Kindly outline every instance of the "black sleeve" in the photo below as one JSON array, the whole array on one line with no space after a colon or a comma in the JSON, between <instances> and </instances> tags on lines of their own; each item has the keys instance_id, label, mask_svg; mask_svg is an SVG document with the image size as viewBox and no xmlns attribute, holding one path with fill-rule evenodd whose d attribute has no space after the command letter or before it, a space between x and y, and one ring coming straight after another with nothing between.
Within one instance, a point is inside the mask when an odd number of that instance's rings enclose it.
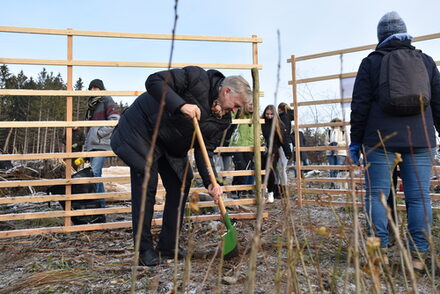
<instances>
[{"instance_id":1,"label":"black sleeve","mask_svg":"<svg viewBox=\"0 0 440 294\"><path fill-rule=\"evenodd\" d=\"M373 98L373 91L371 82L370 77L370 62L368 58L364 58L359 68L356 78L353 91L351 106L351 118L350 122L351 126L351 142L362 143L365 128L369 114L370 109Z\"/></svg>"},{"instance_id":2,"label":"black sleeve","mask_svg":"<svg viewBox=\"0 0 440 294\"><path fill-rule=\"evenodd\" d=\"M430 61L432 65L431 91L431 101L430 105L431 105L434 123L436 129L440 137L440 74L438 69L435 63L431 57L429 57Z\"/></svg>"},{"instance_id":3,"label":"black sleeve","mask_svg":"<svg viewBox=\"0 0 440 294\"><path fill-rule=\"evenodd\" d=\"M145 83L146 89L150 95L152 95L159 103L161 100L163 95L165 95L166 109L168 112L175 113L183 105L187 103L184 98L180 94L194 87L198 83L200 82L200 77L204 70L198 67L191 66L180 69L174 69L167 71L163 71L152 74L147 79Z\"/></svg>"},{"instance_id":4,"label":"black sleeve","mask_svg":"<svg viewBox=\"0 0 440 294\"><path fill-rule=\"evenodd\" d=\"M289 134L288 134L286 129L281 125L281 129L283 138L279 138L281 139L280 142L286 158L290 159L292 156L292 151L290 147L290 145ZM280 122L281 123L282 125L282 122Z\"/></svg>"}]
</instances>

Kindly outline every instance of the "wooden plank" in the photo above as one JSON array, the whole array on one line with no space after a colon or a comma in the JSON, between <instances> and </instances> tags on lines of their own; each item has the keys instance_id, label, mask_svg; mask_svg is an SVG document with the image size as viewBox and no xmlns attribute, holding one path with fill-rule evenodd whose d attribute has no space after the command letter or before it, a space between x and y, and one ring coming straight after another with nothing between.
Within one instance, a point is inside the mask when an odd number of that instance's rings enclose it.
<instances>
[{"instance_id":1,"label":"wooden plank","mask_svg":"<svg viewBox=\"0 0 440 294\"><path fill-rule=\"evenodd\" d=\"M61 211L39 212L26 213L10 214L4 214L0 215L0 221L7 221L26 220L35 219L50 218L72 216L97 215L95 214L108 214L127 213L131 213L131 207L113 207L111 208L87 209L79 210Z\"/></svg>"},{"instance_id":2,"label":"wooden plank","mask_svg":"<svg viewBox=\"0 0 440 294\"><path fill-rule=\"evenodd\" d=\"M254 147L252 146L239 146L235 147L217 147L215 150L215 152L227 153L242 152L252 152L254 151ZM261 152L265 151L266 148L263 145L260 149Z\"/></svg>"},{"instance_id":3,"label":"wooden plank","mask_svg":"<svg viewBox=\"0 0 440 294\"><path fill-rule=\"evenodd\" d=\"M352 178L354 179L346 178L330 178L332 177L319 178L313 177L315 178L303 178L303 181L306 182L342 182L351 183L349 182L361 183L365 181L364 178Z\"/></svg>"},{"instance_id":4,"label":"wooden plank","mask_svg":"<svg viewBox=\"0 0 440 294\"><path fill-rule=\"evenodd\" d=\"M169 68L169 62L144 62L112 61L95 61L73 60L72 61L66 60L39 59L19 58L0 58L0 63L5 64L15 64L38 65L67 66L76 66L99 67L120 67L153 68ZM262 69L262 65L245 64L232 64L210 63L197 63L191 62L183 63L173 62L171 64L171 68L180 68L192 65L211 69L242 69L240 70L255 68Z\"/></svg>"},{"instance_id":5,"label":"wooden plank","mask_svg":"<svg viewBox=\"0 0 440 294\"><path fill-rule=\"evenodd\" d=\"M86 97L94 95L109 96L138 96L146 91L85 91L63 90L23 90L13 89L15 90L7 89L0 89L0 95L15 96L28 96L32 97L34 96L38 97L43 96L54 96L65 97L69 96L80 97Z\"/></svg>"},{"instance_id":6,"label":"wooden plank","mask_svg":"<svg viewBox=\"0 0 440 294\"><path fill-rule=\"evenodd\" d=\"M130 228L133 222L129 221L125 221L123 222L116 222L99 224L79 225L67 227L54 227L46 228L24 229L20 230L0 231L0 238L8 238L15 237L36 235L52 233L64 233L84 231L101 230L113 229L126 228ZM202 217L198 216L184 217L188 221L201 221L220 220L222 217L219 215L211 215L207 216ZM235 219L246 220L255 219L255 213L233 213L228 215L231 219ZM152 219L152 225L157 226L162 224L162 219ZM264 219L265 218L269 217L267 212L263 214Z\"/></svg>"},{"instance_id":7,"label":"wooden plank","mask_svg":"<svg viewBox=\"0 0 440 294\"><path fill-rule=\"evenodd\" d=\"M146 39L165 40L171 40L173 37L175 40L190 41L200 41L223 42L231 42L252 43L254 42L261 43L263 39L255 37L236 37L214 36L186 35L157 34L147 33L137 33L115 32L91 31L67 29L68 30L58 29L37 28L23 27L0 26L0 32L19 33L36 34L59 35L69 35L74 36L95 37L118 38Z\"/></svg>"},{"instance_id":8,"label":"wooden plank","mask_svg":"<svg viewBox=\"0 0 440 294\"><path fill-rule=\"evenodd\" d=\"M298 128L302 129L305 128L314 128L321 127L338 126L346 126L351 124L349 122L345 122L333 123L327 122L329 123L322 123L304 124L298 125Z\"/></svg>"},{"instance_id":9,"label":"wooden plank","mask_svg":"<svg viewBox=\"0 0 440 294\"><path fill-rule=\"evenodd\" d=\"M313 147L299 147L300 151L319 151L336 150L348 150L348 146L315 146ZM296 151L296 146L295 149Z\"/></svg>"},{"instance_id":10,"label":"wooden plank","mask_svg":"<svg viewBox=\"0 0 440 294\"><path fill-rule=\"evenodd\" d=\"M350 98L342 98L344 99L338 98L340 99L330 99L318 100L310 101L298 102L298 106L303 106L320 105L326 104L345 103L351 103L352 99Z\"/></svg>"},{"instance_id":11,"label":"wooden plank","mask_svg":"<svg viewBox=\"0 0 440 294\"><path fill-rule=\"evenodd\" d=\"M50 159L88 157L112 157L117 156L111 151L95 151L91 152L83 152L61 153L51 153L29 154L0 154L0 161L13 160L27 160L46 159ZM214 152L228 153L241 152L253 152L253 147L217 147ZM263 145L260 149L261 152L265 151L265 147Z\"/></svg>"},{"instance_id":12,"label":"wooden plank","mask_svg":"<svg viewBox=\"0 0 440 294\"><path fill-rule=\"evenodd\" d=\"M75 210L65 211L63 210L44 212L14 213L10 214L4 214L0 215L0 221L13 221L22 220L39 219L48 218L80 216L88 215L105 214L120 214L131 213L131 206L129 207L117 207L105 208L89 209ZM241 199L237 200L225 200L225 206L246 205L251 205L256 203L256 199ZM202 201L194 204L201 208L212 207L218 206L212 201ZM154 208L157 211L163 211L165 205L155 205ZM70 195L69 198L70 198L74 195Z\"/></svg>"},{"instance_id":13,"label":"wooden plank","mask_svg":"<svg viewBox=\"0 0 440 294\"><path fill-rule=\"evenodd\" d=\"M87 97L92 95L113 96L139 96L146 91L141 90L135 91L94 91L94 93L91 91L84 91L62 90L36 90L0 89L0 95L11 96L27 96L31 97L50 96L55 96L64 97L68 96L83 97ZM260 91L260 97L264 97L264 92ZM264 119L260 120L264 123Z\"/></svg>"},{"instance_id":14,"label":"wooden plank","mask_svg":"<svg viewBox=\"0 0 440 294\"><path fill-rule=\"evenodd\" d=\"M4 121L0 122L0 128L26 128L49 127L80 127L103 126L116 126L118 122L114 120L89 120L87 121ZM234 124L250 124L252 123L251 119L236 119L231 122ZM259 123L264 123L263 118Z\"/></svg>"},{"instance_id":15,"label":"wooden plank","mask_svg":"<svg viewBox=\"0 0 440 294\"><path fill-rule=\"evenodd\" d=\"M358 72L351 72L349 73L337 74L331 75L321 76L309 78L302 79L296 80L296 84L301 84L315 82L328 80L337 79L341 79L353 77L356 77L357 73ZM294 82L290 81L288 83L289 85L293 85L291 84Z\"/></svg>"},{"instance_id":16,"label":"wooden plank","mask_svg":"<svg viewBox=\"0 0 440 294\"><path fill-rule=\"evenodd\" d=\"M98 183L102 182L123 183L125 184L130 183L130 176L120 175L122 176L102 177L87 177L81 178L59 179L53 179L31 180L4 181L0 181L0 188L20 187L41 186L63 185L70 184L77 184Z\"/></svg>"},{"instance_id":17,"label":"wooden plank","mask_svg":"<svg viewBox=\"0 0 440 294\"><path fill-rule=\"evenodd\" d=\"M325 52L321 53L302 56L296 57L296 61L302 61L312 59L337 55L349 53L362 51L374 49L377 45L377 43L373 44L344 49ZM413 38L413 42L415 42L435 39L440 38L440 33L435 33L437 34L430 34L417 37ZM292 62L292 59L288 59L287 62Z\"/></svg>"},{"instance_id":18,"label":"wooden plank","mask_svg":"<svg viewBox=\"0 0 440 294\"><path fill-rule=\"evenodd\" d=\"M301 170L344 170L357 169L361 169L362 171L363 167L362 166L352 165L308 165L306 166L302 165L301 168Z\"/></svg>"},{"instance_id":19,"label":"wooden plank","mask_svg":"<svg viewBox=\"0 0 440 294\"><path fill-rule=\"evenodd\" d=\"M80 194L71 194L70 196L64 195L58 195L36 196L29 196L7 197L0 197L0 205L3 204L29 203L34 202L48 202L52 201L73 200L78 200L99 199L104 198L108 200L130 200L131 192L109 192L105 193Z\"/></svg>"}]
</instances>

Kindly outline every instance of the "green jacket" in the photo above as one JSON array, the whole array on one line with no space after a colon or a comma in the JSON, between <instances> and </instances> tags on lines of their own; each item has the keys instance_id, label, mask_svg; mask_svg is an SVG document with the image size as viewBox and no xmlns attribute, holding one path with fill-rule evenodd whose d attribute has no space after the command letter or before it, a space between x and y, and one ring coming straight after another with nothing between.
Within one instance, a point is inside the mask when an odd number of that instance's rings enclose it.
<instances>
[{"instance_id":1,"label":"green jacket","mask_svg":"<svg viewBox=\"0 0 440 294\"><path fill-rule=\"evenodd\" d=\"M253 146L254 144L253 131L253 125L251 124L239 124L235 130L231 137L229 146ZM245 114L243 118L244 119L251 119L253 115L249 114Z\"/></svg>"}]
</instances>

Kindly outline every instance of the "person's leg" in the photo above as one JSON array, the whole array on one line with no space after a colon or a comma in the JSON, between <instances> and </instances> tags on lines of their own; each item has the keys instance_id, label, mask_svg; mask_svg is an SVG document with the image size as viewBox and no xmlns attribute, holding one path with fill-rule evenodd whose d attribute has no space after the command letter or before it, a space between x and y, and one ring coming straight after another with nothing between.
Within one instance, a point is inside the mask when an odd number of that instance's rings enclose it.
<instances>
[{"instance_id":1,"label":"person's leg","mask_svg":"<svg viewBox=\"0 0 440 294\"><path fill-rule=\"evenodd\" d=\"M108 157L91 157L90 160L91 168L95 177L101 177L102 175L102 169L107 158ZM96 193L104 193L104 185L101 181L101 183L97 183L95 184L96 188ZM100 199L101 203L101 207L105 207L106 201L105 199Z\"/></svg>"},{"instance_id":2,"label":"person's leg","mask_svg":"<svg viewBox=\"0 0 440 294\"><path fill-rule=\"evenodd\" d=\"M373 149L366 147L367 156L366 157L366 166L368 166L365 171L366 191L365 199L366 203L365 207L368 225L368 231L370 235L372 229L375 236L381 238L381 248L388 248L388 220L386 214L386 209L382 203L381 198L382 194L385 198L385 203L389 193L391 182L392 172L394 168L394 162L395 154L391 152L386 152L382 149Z\"/></svg>"},{"instance_id":3,"label":"person's leg","mask_svg":"<svg viewBox=\"0 0 440 294\"><path fill-rule=\"evenodd\" d=\"M164 186L166 190L165 205L163 213L163 221L159 241L156 249L168 257L173 257L175 249L177 230L178 232L178 221L179 207L181 204L180 215L180 228L182 227L186 201L187 199L193 176L191 168L188 165L188 172L185 180L179 178L179 177L170 165L165 157L159 159L158 168ZM182 192L182 185L184 182L184 188Z\"/></svg>"},{"instance_id":4,"label":"person's leg","mask_svg":"<svg viewBox=\"0 0 440 294\"><path fill-rule=\"evenodd\" d=\"M247 163L245 159L245 153L243 152L238 152L234 154L232 159L235 167L235 170L244 170L246 169L246 165ZM245 176L234 176L232 181L232 185L241 185L245 184ZM234 199L238 199L239 195L238 191L233 191L231 197Z\"/></svg>"},{"instance_id":5,"label":"person's leg","mask_svg":"<svg viewBox=\"0 0 440 294\"><path fill-rule=\"evenodd\" d=\"M427 148L422 150L419 150L412 154L410 153L402 154L403 162L400 163L400 171L403 183L406 205L407 206L408 228L412 241L409 245L411 251L416 251L425 252L429 250L429 244L426 237L430 234L430 230L432 225L432 206L430 196L430 184L432 165L431 156L433 151Z\"/></svg>"},{"instance_id":6,"label":"person's leg","mask_svg":"<svg viewBox=\"0 0 440 294\"><path fill-rule=\"evenodd\" d=\"M147 187L147 191L146 202L144 208L144 219L141 238L140 249L141 252L153 248L151 229L151 225L154 213L155 197L157 189L158 178L157 169L157 163L154 162L150 171L150 178ZM144 174L138 172L133 169L130 169L131 183L132 214L133 235L133 239L136 240L136 237L138 226L141 209L142 189L142 184L144 180Z\"/></svg>"},{"instance_id":7,"label":"person's leg","mask_svg":"<svg viewBox=\"0 0 440 294\"><path fill-rule=\"evenodd\" d=\"M336 156L332 155L328 155L327 158L329 166L330 165L336 165ZM337 170L330 170L330 177L336 177L336 173L334 172Z\"/></svg>"}]
</instances>

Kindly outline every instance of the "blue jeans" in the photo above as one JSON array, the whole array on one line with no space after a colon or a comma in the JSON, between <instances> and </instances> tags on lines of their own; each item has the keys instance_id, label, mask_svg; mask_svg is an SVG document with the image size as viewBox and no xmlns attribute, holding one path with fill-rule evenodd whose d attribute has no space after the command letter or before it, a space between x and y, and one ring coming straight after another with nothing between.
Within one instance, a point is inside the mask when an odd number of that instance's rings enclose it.
<instances>
[{"instance_id":1,"label":"blue jeans","mask_svg":"<svg viewBox=\"0 0 440 294\"><path fill-rule=\"evenodd\" d=\"M90 160L92 170L95 177L101 177L102 175L102 169L107 158L108 157L91 157ZM101 181L101 183L96 183L96 193L104 193L104 185ZM106 201L105 199L101 199L102 208L103 207L105 207Z\"/></svg>"},{"instance_id":2,"label":"blue jeans","mask_svg":"<svg viewBox=\"0 0 440 294\"><path fill-rule=\"evenodd\" d=\"M347 156L329 155L327 156L328 164L331 165L343 165L345 161L346 157ZM339 172L339 170L330 170L330 177L336 178Z\"/></svg>"},{"instance_id":3,"label":"blue jeans","mask_svg":"<svg viewBox=\"0 0 440 294\"><path fill-rule=\"evenodd\" d=\"M366 166L369 165L366 170L365 176L366 184L366 209L367 221L373 225L375 235L381 239L381 248L386 248L388 245L388 220L386 214L386 210L380 199L381 192L387 198L388 198L392 182L392 175L394 167L395 152L401 153L403 162L399 163L400 169L400 173L403 183L407 213L408 230L410 234L410 250L415 251L425 252L429 250L429 245L425 236L430 233L430 228L432 224L432 206L430 196L430 182L432 166L432 159L434 149L424 148L420 148L414 149L412 154L408 149L404 151L395 149L385 151L382 149L373 149L366 146ZM368 225L368 230L370 233L370 228Z\"/></svg>"}]
</instances>

